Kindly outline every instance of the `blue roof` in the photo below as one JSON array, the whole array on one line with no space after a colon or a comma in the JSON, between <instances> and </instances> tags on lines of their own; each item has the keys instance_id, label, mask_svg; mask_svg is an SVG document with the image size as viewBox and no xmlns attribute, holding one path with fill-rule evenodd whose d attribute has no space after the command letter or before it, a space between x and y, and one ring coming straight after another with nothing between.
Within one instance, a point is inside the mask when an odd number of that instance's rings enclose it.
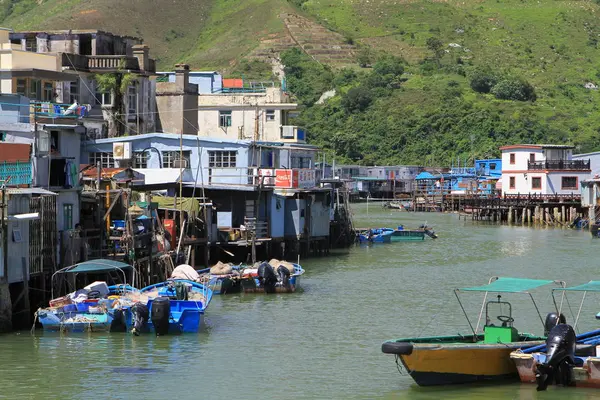
<instances>
[{"instance_id":1,"label":"blue roof","mask_svg":"<svg viewBox=\"0 0 600 400\"><path fill-rule=\"evenodd\" d=\"M414 178L417 180L431 179L435 179L436 177L430 173L425 171L420 173Z\"/></svg>"},{"instance_id":2,"label":"blue roof","mask_svg":"<svg viewBox=\"0 0 600 400\"><path fill-rule=\"evenodd\" d=\"M202 137L195 135L182 135L171 133L149 133L145 134L126 136L91 140L84 143L89 144L94 144L113 143L128 142L148 139L159 138L179 141L182 136L184 140L189 140L205 142L237 144L244 145L249 145L253 142L249 140L223 139L206 137Z\"/></svg>"}]
</instances>

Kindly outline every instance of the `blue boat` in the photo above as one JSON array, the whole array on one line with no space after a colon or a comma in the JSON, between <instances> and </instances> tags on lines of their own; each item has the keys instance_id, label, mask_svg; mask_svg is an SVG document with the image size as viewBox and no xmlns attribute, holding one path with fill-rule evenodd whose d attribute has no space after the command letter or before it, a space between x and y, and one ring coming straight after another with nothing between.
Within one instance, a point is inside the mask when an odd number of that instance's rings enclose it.
<instances>
[{"instance_id":1,"label":"blue boat","mask_svg":"<svg viewBox=\"0 0 600 400\"><path fill-rule=\"evenodd\" d=\"M360 232L357 237L360 243L390 243L392 236L394 230L390 228L378 228L376 229L370 229Z\"/></svg>"},{"instance_id":2,"label":"blue boat","mask_svg":"<svg viewBox=\"0 0 600 400\"><path fill-rule=\"evenodd\" d=\"M145 287L139 291L142 296L148 296L148 301L145 309L137 304L132 308L132 317L133 333L138 334L142 332L153 332L160 335L183 333L196 333L201 329L204 313L212 298L213 292L209 287L194 281L179 279L173 279Z\"/></svg>"},{"instance_id":3,"label":"blue boat","mask_svg":"<svg viewBox=\"0 0 600 400\"><path fill-rule=\"evenodd\" d=\"M124 282L117 285L111 285L112 291L105 285L106 293L100 293L94 290L83 289L50 301L50 307L37 309L36 316L45 331L78 332L94 332L98 331L111 332L119 331L123 332L127 330L127 320L131 320L130 313L130 304L127 300L127 294L136 290L126 283L129 272L132 277L135 272L130 265L113 260L101 259L79 263L59 270L52 277L52 297L54 297L55 278L60 277L64 279L57 284L69 287L69 281L75 282L79 274L106 274L107 278L117 282ZM73 279L66 279L66 274L72 274Z\"/></svg>"}]
</instances>

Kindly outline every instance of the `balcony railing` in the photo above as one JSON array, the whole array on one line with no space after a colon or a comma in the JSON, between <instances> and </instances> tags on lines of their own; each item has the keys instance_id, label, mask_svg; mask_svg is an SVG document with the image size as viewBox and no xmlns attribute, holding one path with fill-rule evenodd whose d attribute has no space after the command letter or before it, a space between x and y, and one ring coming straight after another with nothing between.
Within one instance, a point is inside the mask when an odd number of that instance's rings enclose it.
<instances>
[{"instance_id":1,"label":"balcony railing","mask_svg":"<svg viewBox=\"0 0 600 400\"><path fill-rule=\"evenodd\" d=\"M123 55L82 55L66 53L62 53L62 65L65 67L76 70L82 70L104 72L112 72L122 70L127 70L138 71L141 69L137 58L135 57ZM154 60L151 60L150 65L152 68Z\"/></svg>"},{"instance_id":2,"label":"balcony railing","mask_svg":"<svg viewBox=\"0 0 600 400\"><path fill-rule=\"evenodd\" d=\"M590 170L590 160L546 160L544 161L528 161L528 170Z\"/></svg>"},{"instance_id":3,"label":"balcony railing","mask_svg":"<svg viewBox=\"0 0 600 400\"><path fill-rule=\"evenodd\" d=\"M89 110L86 106L56 103L32 101L30 105L31 109L31 114L40 119L54 119L59 118L76 119L86 117L88 114Z\"/></svg>"}]
</instances>

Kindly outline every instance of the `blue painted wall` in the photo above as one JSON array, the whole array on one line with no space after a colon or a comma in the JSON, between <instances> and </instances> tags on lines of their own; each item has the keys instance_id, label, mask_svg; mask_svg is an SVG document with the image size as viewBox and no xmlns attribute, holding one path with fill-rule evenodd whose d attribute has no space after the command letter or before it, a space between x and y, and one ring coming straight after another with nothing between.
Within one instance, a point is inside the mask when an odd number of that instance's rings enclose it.
<instances>
[{"instance_id":1,"label":"blue painted wall","mask_svg":"<svg viewBox=\"0 0 600 400\"><path fill-rule=\"evenodd\" d=\"M203 94L208 94L221 91L222 89L222 76L217 72L190 71L189 76L189 83L196 84L198 85L198 93ZM175 72L161 72L158 74L168 76L169 82L175 82Z\"/></svg>"}]
</instances>

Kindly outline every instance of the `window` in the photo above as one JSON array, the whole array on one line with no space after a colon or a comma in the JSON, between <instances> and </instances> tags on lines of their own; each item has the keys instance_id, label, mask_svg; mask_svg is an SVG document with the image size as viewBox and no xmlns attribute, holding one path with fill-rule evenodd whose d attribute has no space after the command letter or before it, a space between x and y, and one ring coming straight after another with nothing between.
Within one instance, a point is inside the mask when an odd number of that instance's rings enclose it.
<instances>
[{"instance_id":1,"label":"window","mask_svg":"<svg viewBox=\"0 0 600 400\"><path fill-rule=\"evenodd\" d=\"M89 159L90 164L96 165L100 163L101 168L114 168L114 160L112 152L95 152L90 154Z\"/></svg>"},{"instance_id":2,"label":"window","mask_svg":"<svg viewBox=\"0 0 600 400\"><path fill-rule=\"evenodd\" d=\"M27 38L26 41L26 51L35 52L37 52L37 38Z\"/></svg>"},{"instance_id":3,"label":"window","mask_svg":"<svg viewBox=\"0 0 600 400\"><path fill-rule=\"evenodd\" d=\"M163 168L178 168L180 167L177 162L180 158L180 151L162 151L162 158ZM186 159L186 164L183 168L190 168L190 151L183 151L183 157L185 161Z\"/></svg>"},{"instance_id":4,"label":"window","mask_svg":"<svg viewBox=\"0 0 600 400\"><path fill-rule=\"evenodd\" d=\"M235 151L209 151L209 168L235 168L236 164L237 152Z\"/></svg>"},{"instance_id":5,"label":"window","mask_svg":"<svg viewBox=\"0 0 600 400\"><path fill-rule=\"evenodd\" d=\"M491 171L496 170L496 163L491 163L490 162L489 167Z\"/></svg>"},{"instance_id":6,"label":"window","mask_svg":"<svg viewBox=\"0 0 600 400\"><path fill-rule=\"evenodd\" d=\"M26 79L17 79L16 82L16 93L21 95L26 96L27 88L27 83Z\"/></svg>"},{"instance_id":7,"label":"window","mask_svg":"<svg viewBox=\"0 0 600 400\"><path fill-rule=\"evenodd\" d=\"M232 125L232 120L231 116L232 112L230 111L219 111L219 127L231 127Z\"/></svg>"},{"instance_id":8,"label":"window","mask_svg":"<svg viewBox=\"0 0 600 400\"><path fill-rule=\"evenodd\" d=\"M292 156L291 159L291 168L310 168L311 166L311 158L309 157L304 157ZM369 171L370 175L372 171Z\"/></svg>"},{"instance_id":9,"label":"window","mask_svg":"<svg viewBox=\"0 0 600 400\"><path fill-rule=\"evenodd\" d=\"M137 94L136 87L132 86L131 85L128 89L128 114L133 114L134 116L137 112Z\"/></svg>"},{"instance_id":10,"label":"window","mask_svg":"<svg viewBox=\"0 0 600 400\"><path fill-rule=\"evenodd\" d=\"M36 79L31 79L30 82L30 86L29 97L32 99L38 100L42 100L41 98L42 94L42 90L41 81Z\"/></svg>"},{"instance_id":11,"label":"window","mask_svg":"<svg viewBox=\"0 0 600 400\"><path fill-rule=\"evenodd\" d=\"M70 82L69 87L70 91L70 104L72 104L79 100L79 81L77 80L73 82Z\"/></svg>"},{"instance_id":12,"label":"window","mask_svg":"<svg viewBox=\"0 0 600 400\"><path fill-rule=\"evenodd\" d=\"M509 188L511 189L515 189L515 177L510 177L509 180Z\"/></svg>"},{"instance_id":13,"label":"window","mask_svg":"<svg viewBox=\"0 0 600 400\"><path fill-rule=\"evenodd\" d=\"M515 164L515 153L510 153L510 164Z\"/></svg>"},{"instance_id":14,"label":"window","mask_svg":"<svg viewBox=\"0 0 600 400\"><path fill-rule=\"evenodd\" d=\"M148 168L147 166L149 157L147 152L143 151L145 152L134 152L133 168Z\"/></svg>"},{"instance_id":15,"label":"window","mask_svg":"<svg viewBox=\"0 0 600 400\"><path fill-rule=\"evenodd\" d=\"M54 101L54 87L52 82L44 82L43 89L43 101L47 101L51 102Z\"/></svg>"},{"instance_id":16,"label":"window","mask_svg":"<svg viewBox=\"0 0 600 400\"><path fill-rule=\"evenodd\" d=\"M96 81L95 83L94 81L95 91L94 95L95 99L95 104L98 105L112 105L112 102L111 93L106 91L102 91Z\"/></svg>"},{"instance_id":17,"label":"window","mask_svg":"<svg viewBox=\"0 0 600 400\"><path fill-rule=\"evenodd\" d=\"M73 229L73 204L63 204L63 230L65 231Z\"/></svg>"},{"instance_id":18,"label":"window","mask_svg":"<svg viewBox=\"0 0 600 400\"><path fill-rule=\"evenodd\" d=\"M275 121L275 110L266 110L266 121Z\"/></svg>"},{"instance_id":19,"label":"window","mask_svg":"<svg viewBox=\"0 0 600 400\"><path fill-rule=\"evenodd\" d=\"M542 188L541 177L532 177L532 189L537 190L541 190Z\"/></svg>"},{"instance_id":20,"label":"window","mask_svg":"<svg viewBox=\"0 0 600 400\"><path fill-rule=\"evenodd\" d=\"M534 163L535 161L535 153L530 153L529 159L530 163Z\"/></svg>"},{"instance_id":21,"label":"window","mask_svg":"<svg viewBox=\"0 0 600 400\"><path fill-rule=\"evenodd\" d=\"M60 151L59 140L59 131L57 131L53 130L55 131L50 131L50 139L51 151L55 151L59 152Z\"/></svg>"},{"instance_id":22,"label":"window","mask_svg":"<svg viewBox=\"0 0 600 400\"><path fill-rule=\"evenodd\" d=\"M562 177L562 184L561 186L562 190L577 190L578 188L578 178L576 177L568 177L564 176L566 177Z\"/></svg>"}]
</instances>

